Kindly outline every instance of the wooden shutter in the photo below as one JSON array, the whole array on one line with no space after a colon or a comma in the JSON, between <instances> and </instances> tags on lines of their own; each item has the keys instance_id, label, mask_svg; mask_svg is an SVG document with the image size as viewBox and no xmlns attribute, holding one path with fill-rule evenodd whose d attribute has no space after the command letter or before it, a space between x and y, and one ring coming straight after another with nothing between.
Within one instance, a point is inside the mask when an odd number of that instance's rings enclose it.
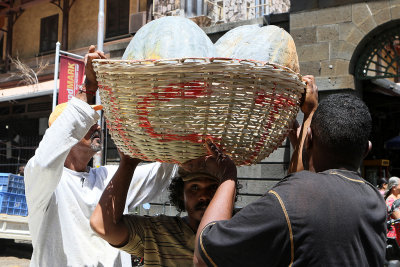
<instances>
[{"instance_id":1,"label":"wooden shutter","mask_svg":"<svg viewBox=\"0 0 400 267\"><path fill-rule=\"evenodd\" d=\"M58 25L59 15L57 14L52 16L46 17L41 19L40 38L40 51L41 53L50 51L55 50L56 46L56 42L58 41Z\"/></svg>"},{"instance_id":2,"label":"wooden shutter","mask_svg":"<svg viewBox=\"0 0 400 267\"><path fill-rule=\"evenodd\" d=\"M106 23L106 38L114 37L115 36L124 35L129 33L129 0L107 0Z\"/></svg>"}]
</instances>

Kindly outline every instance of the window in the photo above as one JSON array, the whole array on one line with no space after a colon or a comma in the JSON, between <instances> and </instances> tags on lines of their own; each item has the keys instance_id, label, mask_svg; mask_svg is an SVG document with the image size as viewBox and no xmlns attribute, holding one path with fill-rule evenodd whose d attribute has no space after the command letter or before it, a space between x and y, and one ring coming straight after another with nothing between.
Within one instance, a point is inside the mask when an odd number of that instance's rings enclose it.
<instances>
[{"instance_id":1,"label":"window","mask_svg":"<svg viewBox=\"0 0 400 267\"><path fill-rule=\"evenodd\" d=\"M59 14L47 17L41 19L40 38L40 53L48 52L56 49L56 43L58 40L58 28Z\"/></svg>"},{"instance_id":2,"label":"window","mask_svg":"<svg viewBox=\"0 0 400 267\"><path fill-rule=\"evenodd\" d=\"M129 32L129 0L107 0L106 23L106 38L108 38L128 34Z\"/></svg>"}]
</instances>

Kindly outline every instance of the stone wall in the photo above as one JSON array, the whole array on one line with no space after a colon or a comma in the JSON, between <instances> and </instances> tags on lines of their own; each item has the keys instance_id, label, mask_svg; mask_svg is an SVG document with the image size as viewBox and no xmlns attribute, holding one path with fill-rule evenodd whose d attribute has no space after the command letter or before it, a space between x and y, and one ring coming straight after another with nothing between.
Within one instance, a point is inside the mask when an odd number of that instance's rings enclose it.
<instances>
[{"instance_id":1,"label":"stone wall","mask_svg":"<svg viewBox=\"0 0 400 267\"><path fill-rule=\"evenodd\" d=\"M364 3L359 3L317 10L292 13L290 15L290 32L295 41L299 58L301 74L311 74L316 76L316 81L320 91L342 89L355 89L354 77L350 74L349 65L356 48L366 35L379 26L393 20L400 19L400 0L389 0L385 1L380 1Z\"/></svg>"}]
</instances>

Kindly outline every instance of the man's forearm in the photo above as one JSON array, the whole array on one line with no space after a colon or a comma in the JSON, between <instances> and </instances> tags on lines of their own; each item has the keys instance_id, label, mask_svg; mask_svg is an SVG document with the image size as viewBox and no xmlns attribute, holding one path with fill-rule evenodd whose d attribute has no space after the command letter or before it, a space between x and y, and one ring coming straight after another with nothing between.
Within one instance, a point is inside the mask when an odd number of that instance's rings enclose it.
<instances>
[{"instance_id":1,"label":"man's forearm","mask_svg":"<svg viewBox=\"0 0 400 267\"><path fill-rule=\"evenodd\" d=\"M91 217L90 223L93 230L99 234L105 240L114 245L118 245L125 241L128 235L127 229L123 224L121 219L124 211L128 191L134 171L139 161L135 164L126 164L121 160L119 168L101 196L100 200Z\"/></svg>"},{"instance_id":2,"label":"man's forearm","mask_svg":"<svg viewBox=\"0 0 400 267\"><path fill-rule=\"evenodd\" d=\"M200 235L205 226L214 221L227 220L231 218L233 211L236 192L236 180L226 180L219 186L214 196L206 210L203 216L197 231L195 243L195 251L194 262L195 266L206 266L201 258L200 252L198 246Z\"/></svg>"},{"instance_id":3,"label":"man's forearm","mask_svg":"<svg viewBox=\"0 0 400 267\"><path fill-rule=\"evenodd\" d=\"M304 119L300 129L299 137L297 139L297 143L295 144L291 144L294 146L294 150L292 156L289 166L288 174L304 170L304 168L302 160L302 154L305 138L307 134L307 131L311 124L312 117L314 113L315 112L311 112L310 114L304 116Z\"/></svg>"},{"instance_id":4,"label":"man's forearm","mask_svg":"<svg viewBox=\"0 0 400 267\"><path fill-rule=\"evenodd\" d=\"M297 139L297 144L295 145L291 144L294 146L294 150L291 161L289 167L288 174L299 171L304 170L302 159L302 153L305 139L307 135L308 128L310 127L312 118L318 106L318 90L315 81L314 77L310 75L303 76L303 80L306 84L306 90L304 96L304 101L301 106L301 110L304 114L304 118L303 123L301 127L299 136Z\"/></svg>"}]
</instances>

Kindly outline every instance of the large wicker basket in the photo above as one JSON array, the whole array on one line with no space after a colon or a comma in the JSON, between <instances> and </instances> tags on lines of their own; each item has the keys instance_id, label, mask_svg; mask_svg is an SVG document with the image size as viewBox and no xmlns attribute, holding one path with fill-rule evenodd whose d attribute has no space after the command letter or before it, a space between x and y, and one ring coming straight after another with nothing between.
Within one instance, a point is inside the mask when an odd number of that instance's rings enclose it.
<instances>
[{"instance_id":1,"label":"large wicker basket","mask_svg":"<svg viewBox=\"0 0 400 267\"><path fill-rule=\"evenodd\" d=\"M298 113L300 99L305 87L300 75L287 68L278 65L255 61L218 58L185 58L185 59L151 60L94 60L93 64L99 82L100 94L109 130L116 145L125 154L145 160L179 163L207 154L202 142L208 137L221 145L226 153L230 155L237 165L247 165L254 164L264 159L282 143L287 135L290 121L294 119Z\"/></svg>"}]
</instances>

